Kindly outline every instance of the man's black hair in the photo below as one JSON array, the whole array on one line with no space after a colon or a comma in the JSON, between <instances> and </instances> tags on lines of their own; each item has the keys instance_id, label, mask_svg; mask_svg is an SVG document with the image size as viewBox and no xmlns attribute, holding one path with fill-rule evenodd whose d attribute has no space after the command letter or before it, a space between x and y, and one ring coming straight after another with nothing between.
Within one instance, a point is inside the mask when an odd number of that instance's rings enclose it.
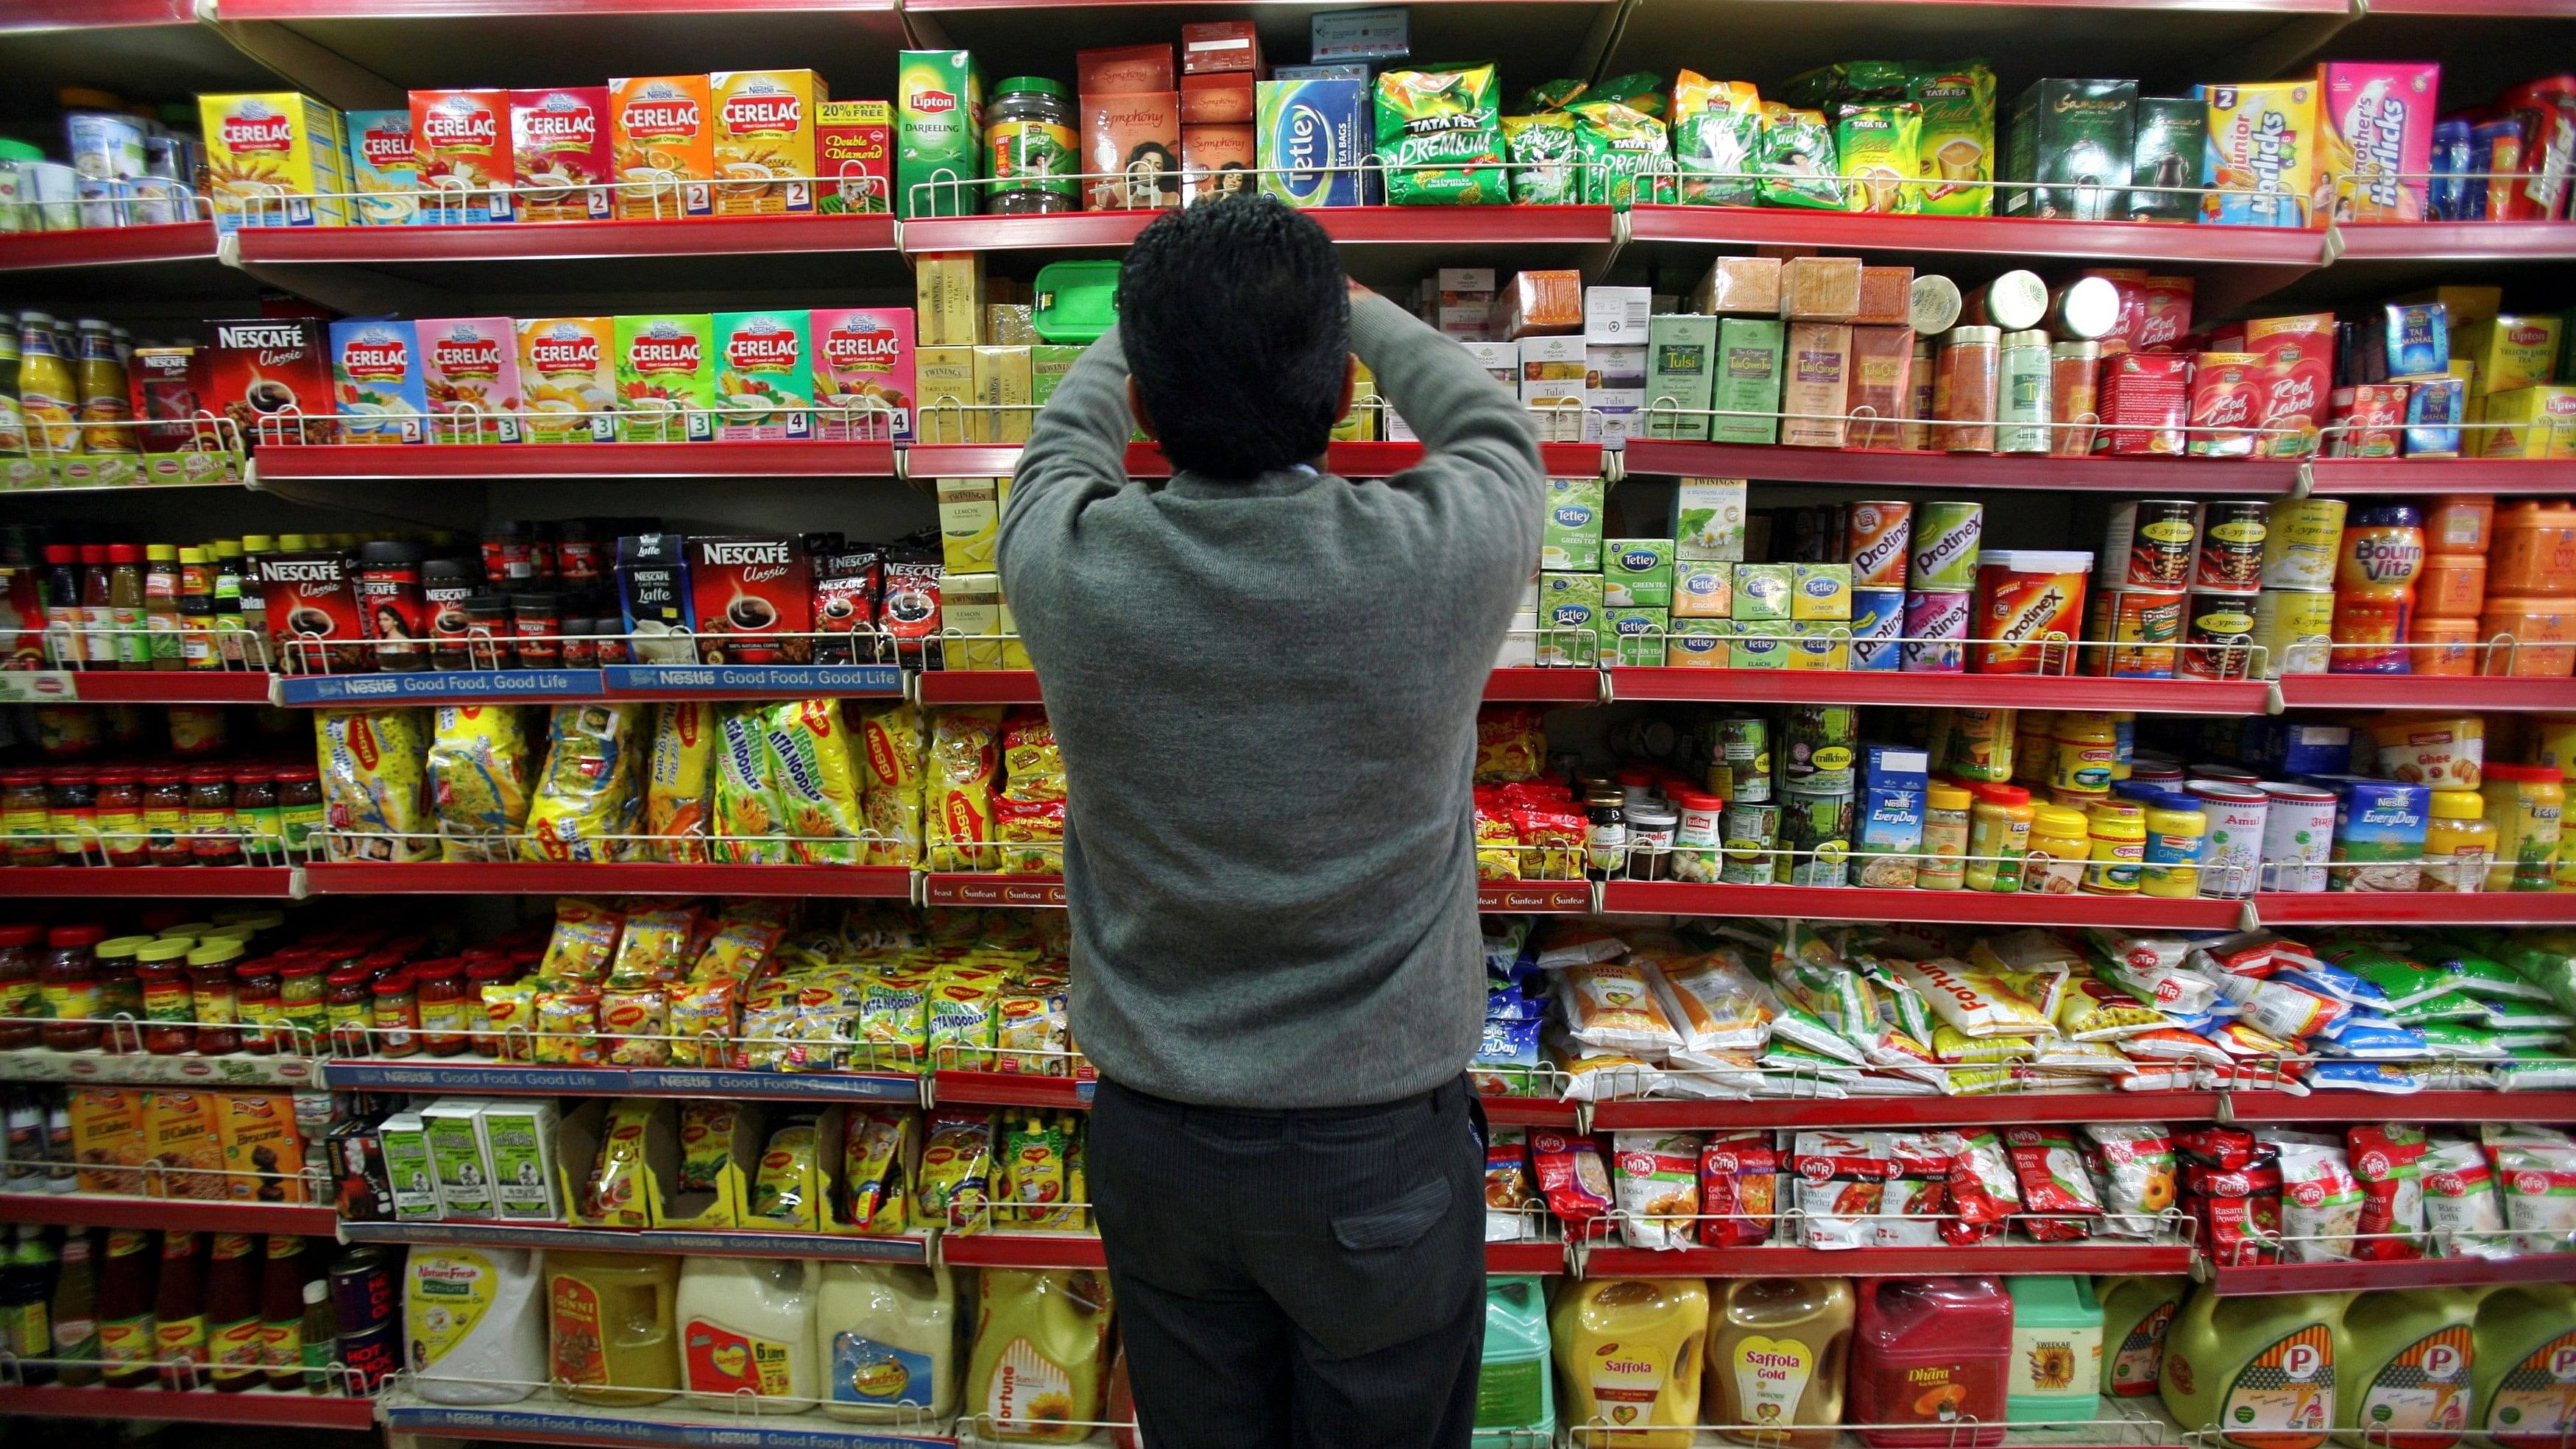
<instances>
[{"instance_id":1,"label":"man's black hair","mask_svg":"<svg viewBox=\"0 0 2576 1449\"><path fill-rule=\"evenodd\" d=\"M1329 236L1317 222L1268 195L1232 195L1166 213L1145 228L1128 251L1119 286L1118 325L1129 370L1174 469L1237 481L1308 461L1325 451L1340 403L1349 349L1349 300L1345 275Z\"/></svg>"}]
</instances>

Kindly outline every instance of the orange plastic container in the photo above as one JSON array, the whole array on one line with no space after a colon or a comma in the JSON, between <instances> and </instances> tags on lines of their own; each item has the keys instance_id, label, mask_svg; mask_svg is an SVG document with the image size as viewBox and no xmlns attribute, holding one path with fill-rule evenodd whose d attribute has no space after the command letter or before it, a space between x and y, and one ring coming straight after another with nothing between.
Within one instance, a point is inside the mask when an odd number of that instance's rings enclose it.
<instances>
[{"instance_id":1,"label":"orange plastic container","mask_svg":"<svg viewBox=\"0 0 2576 1449\"><path fill-rule=\"evenodd\" d=\"M2483 607L2490 563L2484 554L2436 552L2428 555L2416 582L2416 603L2419 613L2472 621Z\"/></svg>"},{"instance_id":2,"label":"orange plastic container","mask_svg":"<svg viewBox=\"0 0 2576 1449\"><path fill-rule=\"evenodd\" d=\"M2525 500L2496 510L2489 556L2489 588L2499 594L2554 596L2576 594L2576 505L2540 500Z\"/></svg>"},{"instance_id":3,"label":"orange plastic container","mask_svg":"<svg viewBox=\"0 0 2576 1449\"><path fill-rule=\"evenodd\" d=\"M2427 511L2425 532L2428 550L2435 553L2486 553L2491 545L2495 504L2492 495L2445 495L2433 499Z\"/></svg>"},{"instance_id":4,"label":"orange plastic container","mask_svg":"<svg viewBox=\"0 0 2576 1449\"><path fill-rule=\"evenodd\" d=\"M2013 1305L2000 1280L1988 1276L1920 1279L1863 1279L1857 1285L1859 1302L1846 1413L1847 1422L1877 1426L1854 1431L1872 1449L1962 1449L2004 1442L2008 1370L2013 1347Z\"/></svg>"},{"instance_id":5,"label":"orange plastic container","mask_svg":"<svg viewBox=\"0 0 2576 1449\"><path fill-rule=\"evenodd\" d=\"M2410 673L2421 675L2471 675L2478 672L2482 631L2477 617L2417 616L2409 628L2409 642L2417 647L2409 650Z\"/></svg>"},{"instance_id":6,"label":"orange plastic container","mask_svg":"<svg viewBox=\"0 0 2576 1449\"><path fill-rule=\"evenodd\" d=\"M2497 671L2520 677L2566 677L2576 672L2576 601L2561 598L2512 595L2490 595L2478 622L2482 637L2510 634L2518 645L2510 651L2510 668Z\"/></svg>"}]
</instances>

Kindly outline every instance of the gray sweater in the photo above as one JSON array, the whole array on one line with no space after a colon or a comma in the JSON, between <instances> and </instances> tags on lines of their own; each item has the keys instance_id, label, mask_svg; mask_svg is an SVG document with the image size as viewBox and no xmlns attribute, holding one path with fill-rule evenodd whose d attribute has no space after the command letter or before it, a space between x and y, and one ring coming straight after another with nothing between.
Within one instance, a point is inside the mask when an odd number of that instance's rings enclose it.
<instances>
[{"instance_id":1,"label":"gray sweater","mask_svg":"<svg viewBox=\"0 0 2576 1449\"><path fill-rule=\"evenodd\" d=\"M1537 556L1545 493L1540 460L1525 411L1456 345L1382 297L1352 298L1352 347L1425 445L1423 463L1391 479L1355 481L1293 469L1238 483L1180 475L1160 485L1126 477L1126 366L1115 329L1084 353L1035 422L1000 527L998 568L1057 732L1068 777L1065 871L1071 930L1071 1029L1079 1048L1114 1082L1185 1103L1250 1108L1361 1106L1422 1092L1461 1073L1480 1042L1483 1004L1471 790L1480 692Z\"/></svg>"}]
</instances>

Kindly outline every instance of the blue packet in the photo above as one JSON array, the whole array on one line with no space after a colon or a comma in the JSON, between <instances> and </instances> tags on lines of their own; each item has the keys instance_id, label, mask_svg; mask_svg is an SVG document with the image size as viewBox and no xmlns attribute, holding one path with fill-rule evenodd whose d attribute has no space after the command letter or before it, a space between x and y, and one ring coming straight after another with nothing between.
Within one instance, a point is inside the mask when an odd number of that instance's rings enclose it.
<instances>
[{"instance_id":1,"label":"blue packet","mask_svg":"<svg viewBox=\"0 0 2576 1449\"><path fill-rule=\"evenodd\" d=\"M2310 1088L2318 1090L2352 1090L2388 1094L2409 1094L2422 1090L2423 1080L2414 1070L2385 1063L2357 1061L2323 1061L2310 1064L2301 1077Z\"/></svg>"}]
</instances>

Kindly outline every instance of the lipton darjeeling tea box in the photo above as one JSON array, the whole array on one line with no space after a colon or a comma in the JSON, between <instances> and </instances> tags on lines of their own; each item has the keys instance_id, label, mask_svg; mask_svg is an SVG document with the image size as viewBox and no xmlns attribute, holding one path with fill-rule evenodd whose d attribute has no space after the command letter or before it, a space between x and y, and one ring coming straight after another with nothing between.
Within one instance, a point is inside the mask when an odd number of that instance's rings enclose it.
<instances>
[{"instance_id":1,"label":"lipton darjeeling tea box","mask_svg":"<svg viewBox=\"0 0 2576 1449\"><path fill-rule=\"evenodd\" d=\"M821 214L887 214L893 206L893 109L890 102L879 100L818 101L815 150L819 189L815 208Z\"/></svg>"},{"instance_id":2,"label":"lipton darjeeling tea box","mask_svg":"<svg viewBox=\"0 0 2576 1449\"><path fill-rule=\"evenodd\" d=\"M811 69L718 72L708 77L714 112L712 159L716 175L715 210L718 215L812 214L816 204L818 166L816 128L819 103L829 100L827 86Z\"/></svg>"},{"instance_id":3,"label":"lipton darjeeling tea box","mask_svg":"<svg viewBox=\"0 0 2576 1449\"><path fill-rule=\"evenodd\" d=\"M340 194L347 191L346 146L339 111L296 92L200 96L211 205L219 230L229 232L245 226L340 226L347 220Z\"/></svg>"},{"instance_id":4,"label":"lipton darjeeling tea box","mask_svg":"<svg viewBox=\"0 0 2576 1449\"><path fill-rule=\"evenodd\" d=\"M813 390L808 313L800 310L717 313L712 319L717 361L715 440L722 442L803 440L811 437Z\"/></svg>"},{"instance_id":5,"label":"lipton darjeeling tea box","mask_svg":"<svg viewBox=\"0 0 2576 1449\"><path fill-rule=\"evenodd\" d=\"M614 212L622 218L667 218L712 215L714 163L709 78L705 74L612 79L608 88L612 161L618 186Z\"/></svg>"},{"instance_id":6,"label":"lipton darjeeling tea box","mask_svg":"<svg viewBox=\"0 0 2576 1449\"><path fill-rule=\"evenodd\" d=\"M419 213L419 184L410 112L406 110L349 111L345 116L349 188L359 194L347 203L353 223L363 225L405 225L417 221Z\"/></svg>"},{"instance_id":7,"label":"lipton darjeeling tea box","mask_svg":"<svg viewBox=\"0 0 2576 1449\"><path fill-rule=\"evenodd\" d=\"M2302 227L2310 224L2314 206L2332 196L2332 174L2321 165L2320 121L2323 113L2318 76L2291 80L2237 85L2195 85L2192 93L2208 106L2208 179L2217 191L2203 197L2202 221L2222 224Z\"/></svg>"},{"instance_id":8,"label":"lipton darjeeling tea box","mask_svg":"<svg viewBox=\"0 0 2576 1449\"><path fill-rule=\"evenodd\" d=\"M607 121L608 93L604 86L511 91L510 118L514 171L521 187L540 188L520 191L517 202L522 219L533 221L606 219L614 213L606 183L613 178L613 150Z\"/></svg>"},{"instance_id":9,"label":"lipton darjeeling tea box","mask_svg":"<svg viewBox=\"0 0 2576 1449\"><path fill-rule=\"evenodd\" d=\"M705 441L713 436L715 391L712 319L709 314L622 316L615 319L615 363L618 403L617 440L635 442Z\"/></svg>"},{"instance_id":10,"label":"lipton darjeeling tea box","mask_svg":"<svg viewBox=\"0 0 2576 1449\"><path fill-rule=\"evenodd\" d=\"M610 441L615 437L614 319L601 317L519 319L516 324L523 418L529 441L543 443Z\"/></svg>"},{"instance_id":11,"label":"lipton darjeeling tea box","mask_svg":"<svg viewBox=\"0 0 2576 1449\"><path fill-rule=\"evenodd\" d=\"M424 319L415 324L423 373L426 408L434 416L429 441L445 444L512 443L521 442L519 341L511 318Z\"/></svg>"},{"instance_id":12,"label":"lipton darjeeling tea box","mask_svg":"<svg viewBox=\"0 0 2576 1449\"><path fill-rule=\"evenodd\" d=\"M459 89L410 92L416 162L424 191L422 219L436 224L509 222L515 217L514 168L510 137L510 92L503 90Z\"/></svg>"},{"instance_id":13,"label":"lipton darjeeling tea box","mask_svg":"<svg viewBox=\"0 0 2576 1449\"><path fill-rule=\"evenodd\" d=\"M816 436L825 441L911 441L913 437L915 318L911 308L816 309L809 313L809 338L812 345Z\"/></svg>"},{"instance_id":14,"label":"lipton darjeeling tea box","mask_svg":"<svg viewBox=\"0 0 2576 1449\"><path fill-rule=\"evenodd\" d=\"M895 103L896 153L895 180L897 213L900 217L973 215L982 209L982 189L973 184L982 173L983 72L970 51L904 51L899 54L898 92Z\"/></svg>"}]
</instances>

